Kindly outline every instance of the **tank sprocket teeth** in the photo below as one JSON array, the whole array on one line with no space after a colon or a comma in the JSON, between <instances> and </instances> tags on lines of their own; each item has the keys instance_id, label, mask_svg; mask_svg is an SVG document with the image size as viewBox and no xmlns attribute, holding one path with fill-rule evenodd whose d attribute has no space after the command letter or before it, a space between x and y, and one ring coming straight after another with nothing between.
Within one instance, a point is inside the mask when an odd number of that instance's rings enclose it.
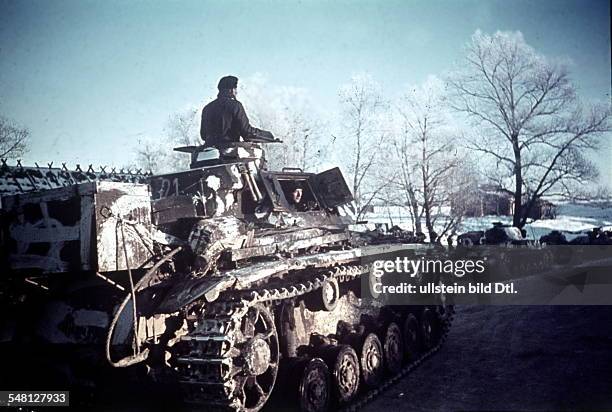
<instances>
[{"instance_id":1,"label":"tank sprocket teeth","mask_svg":"<svg viewBox=\"0 0 612 412\"><path fill-rule=\"evenodd\" d=\"M279 362L278 340L272 315L266 307L258 304L249 306L242 302L230 304L220 302L219 305L226 305L225 309L217 308L204 314L210 316L214 313L232 313L231 329L227 329L226 325L222 325L224 330L231 334L231 338L223 339L218 332L210 332L208 336L210 345L216 345L229 357L221 358L203 357L201 343L207 341L206 337L186 340L191 344L190 355L199 353L200 359L193 356L179 358L179 362L187 363L192 370L180 369L179 372L188 382L199 381L207 388L216 389L204 397L198 396L201 402L209 407L217 402L235 409L246 410L258 410L266 402L273 387ZM209 365L219 363L222 367L216 370ZM202 371L202 367L209 368L206 372ZM203 319L203 325L208 320ZM227 343L232 344L228 349ZM188 389L188 393L194 392Z\"/></svg>"}]
</instances>

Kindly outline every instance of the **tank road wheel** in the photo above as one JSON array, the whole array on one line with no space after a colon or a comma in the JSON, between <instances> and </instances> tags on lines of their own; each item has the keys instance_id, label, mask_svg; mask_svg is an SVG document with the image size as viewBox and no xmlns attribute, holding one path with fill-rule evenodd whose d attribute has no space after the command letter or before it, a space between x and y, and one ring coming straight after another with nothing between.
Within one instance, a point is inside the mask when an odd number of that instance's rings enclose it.
<instances>
[{"instance_id":1,"label":"tank road wheel","mask_svg":"<svg viewBox=\"0 0 612 412\"><path fill-rule=\"evenodd\" d=\"M323 308L328 311L333 311L336 307L340 298L340 292L338 283L335 278L331 278L326 281L322 286L321 291L321 303Z\"/></svg>"},{"instance_id":2,"label":"tank road wheel","mask_svg":"<svg viewBox=\"0 0 612 412\"><path fill-rule=\"evenodd\" d=\"M435 311L430 308L425 308L422 314L421 328L421 340L425 349L428 350L434 347L438 342L440 338L441 324L440 319L438 315Z\"/></svg>"},{"instance_id":3,"label":"tank road wheel","mask_svg":"<svg viewBox=\"0 0 612 412\"><path fill-rule=\"evenodd\" d=\"M403 323L403 343L405 358L408 360L412 360L418 352L420 347L419 325L416 317L412 314L408 314Z\"/></svg>"},{"instance_id":4,"label":"tank road wheel","mask_svg":"<svg viewBox=\"0 0 612 412\"><path fill-rule=\"evenodd\" d=\"M362 378L365 385L369 387L375 387L382 381L383 373L383 352L381 343L377 336L373 333L369 333L366 337L363 342L360 353L360 359Z\"/></svg>"},{"instance_id":5,"label":"tank road wheel","mask_svg":"<svg viewBox=\"0 0 612 412\"><path fill-rule=\"evenodd\" d=\"M238 364L242 366L242 370L234 376L235 390L240 406L240 410L252 412L260 410L268 399L274 387L279 365L279 350L278 337L272 314L267 308L261 305L250 307L247 313L242 319L240 327L236 332L236 346L240 351Z\"/></svg>"},{"instance_id":6,"label":"tank road wheel","mask_svg":"<svg viewBox=\"0 0 612 412\"><path fill-rule=\"evenodd\" d=\"M322 354L328 365L332 373L333 385L333 392L339 404L346 403L353 399L357 393L359 386L359 363L357 355L354 349L348 345L342 345L338 346L326 346L322 348L323 352Z\"/></svg>"},{"instance_id":7,"label":"tank road wheel","mask_svg":"<svg viewBox=\"0 0 612 412\"><path fill-rule=\"evenodd\" d=\"M332 278L325 281L320 289L312 293L306 303L308 308L313 311L318 311L322 310L329 311L333 311L336 307L340 298L340 291L338 283L336 279Z\"/></svg>"},{"instance_id":8,"label":"tank road wheel","mask_svg":"<svg viewBox=\"0 0 612 412\"><path fill-rule=\"evenodd\" d=\"M385 333L383 346L384 352L385 363L387 370L393 374L397 373L401 370L403 357L404 357L403 350L403 346L401 330L395 322L390 322L386 329Z\"/></svg>"},{"instance_id":9,"label":"tank road wheel","mask_svg":"<svg viewBox=\"0 0 612 412\"><path fill-rule=\"evenodd\" d=\"M331 382L329 370L324 361L318 358L314 358L305 362L299 384L299 399L300 411L305 412L323 412L328 410L330 403L330 387Z\"/></svg>"}]
</instances>

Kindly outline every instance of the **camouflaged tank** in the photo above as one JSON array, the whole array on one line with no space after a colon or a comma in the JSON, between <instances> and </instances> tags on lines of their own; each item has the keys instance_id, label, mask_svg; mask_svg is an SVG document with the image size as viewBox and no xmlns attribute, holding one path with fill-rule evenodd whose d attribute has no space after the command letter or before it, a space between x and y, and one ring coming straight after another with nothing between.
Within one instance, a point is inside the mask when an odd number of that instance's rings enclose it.
<instances>
[{"instance_id":1,"label":"camouflaged tank","mask_svg":"<svg viewBox=\"0 0 612 412\"><path fill-rule=\"evenodd\" d=\"M97 179L23 191L2 197L3 286L2 299L7 312L20 313L3 332L14 343L37 341L55 345L90 345L114 367L132 369L145 364L149 378L161 385L179 385L183 399L205 410L220 409L255 411L262 409L276 392L278 401L302 411L319 411L356 405L438 348L448 329L453 312L451 306L440 305L388 307L363 291L375 260L406 254L430 253L429 244L406 244L406 237L391 233L362 234L349 230L354 221L353 198L338 167L317 174L295 169L268 171L260 143L243 143L223 150L198 147L177 148L191 155L191 167L187 171L146 177L146 181L106 181Z\"/></svg>"}]
</instances>

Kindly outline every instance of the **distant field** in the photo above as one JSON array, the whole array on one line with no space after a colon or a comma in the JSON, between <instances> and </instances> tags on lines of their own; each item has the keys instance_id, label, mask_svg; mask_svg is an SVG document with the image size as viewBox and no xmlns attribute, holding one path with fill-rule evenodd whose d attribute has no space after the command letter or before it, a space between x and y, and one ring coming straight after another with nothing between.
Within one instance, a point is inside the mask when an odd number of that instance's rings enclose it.
<instances>
[{"instance_id":1,"label":"distant field","mask_svg":"<svg viewBox=\"0 0 612 412\"><path fill-rule=\"evenodd\" d=\"M601 226L612 226L612 202L590 202L588 203L566 203L557 205L557 219L547 219L534 222L525 227L528 238L536 239L552 230L559 230L565 232L568 238L572 239L572 232L578 232ZM369 214L365 218L371 223L391 223L408 230L412 229L408 209L395 207L388 211ZM511 223L512 219L508 216L486 216L478 218L466 218L462 224L459 233L476 230L484 230L490 228L493 222ZM440 216L439 220L444 220L445 216Z\"/></svg>"}]
</instances>

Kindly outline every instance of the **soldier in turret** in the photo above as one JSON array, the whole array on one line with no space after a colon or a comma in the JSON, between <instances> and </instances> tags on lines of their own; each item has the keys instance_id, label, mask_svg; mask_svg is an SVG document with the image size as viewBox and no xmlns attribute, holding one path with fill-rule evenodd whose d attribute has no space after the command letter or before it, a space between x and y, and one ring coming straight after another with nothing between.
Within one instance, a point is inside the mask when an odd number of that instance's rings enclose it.
<instances>
[{"instance_id":1,"label":"soldier in turret","mask_svg":"<svg viewBox=\"0 0 612 412\"><path fill-rule=\"evenodd\" d=\"M214 147L220 150L222 154L229 149L240 147L241 137L243 142L271 142L275 140L271 132L259 129L251 126L243 106L236 98L237 92L238 78L233 76L227 76L220 79L218 86L219 93L216 99L204 107L202 111L201 129L200 134L206 147Z\"/></svg>"}]
</instances>

